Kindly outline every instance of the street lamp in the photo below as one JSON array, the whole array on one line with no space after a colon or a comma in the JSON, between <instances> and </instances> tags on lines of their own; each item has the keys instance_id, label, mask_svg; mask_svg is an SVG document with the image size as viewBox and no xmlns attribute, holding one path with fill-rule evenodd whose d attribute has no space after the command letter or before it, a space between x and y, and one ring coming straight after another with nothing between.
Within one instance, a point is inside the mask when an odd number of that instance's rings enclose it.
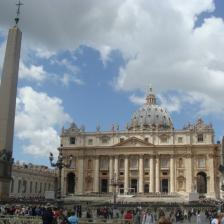
<instances>
[{"instance_id":1,"label":"street lamp","mask_svg":"<svg viewBox=\"0 0 224 224\"><path fill-rule=\"evenodd\" d=\"M119 182L117 176L117 174L115 173L113 178L111 180L111 184L113 187L113 209L115 209L116 204L117 190L117 186L119 186Z\"/></svg>"},{"instance_id":2,"label":"street lamp","mask_svg":"<svg viewBox=\"0 0 224 224\"><path fill-rule=\"evenodd\" d=\"M54 158L53 153L50 152L50 156L49 157L50 163L52 167L57 167L59 171L58 184L57 189L58 187L57 192L57 199L61 200L61 178L62 170L65 166L65 168L70 168L73 157L74 156L70 155L68 161L64 162L63 160L67 157L64 157L61 151L61 149L59 152L58 159L55 163L53 162Z\"/></svg>"}]
</instances>

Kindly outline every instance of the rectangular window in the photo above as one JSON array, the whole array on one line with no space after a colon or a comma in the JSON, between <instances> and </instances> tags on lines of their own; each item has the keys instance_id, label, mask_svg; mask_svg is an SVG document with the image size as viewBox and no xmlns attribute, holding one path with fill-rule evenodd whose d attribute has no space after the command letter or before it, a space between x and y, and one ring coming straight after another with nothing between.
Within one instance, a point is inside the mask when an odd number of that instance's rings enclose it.
<instances>
[{"instance_id":1,"label":"rectangular window","mask_svg":"<svg viewBox=\"0 0 224 224\"><path fill-rule=\"evenodd\" d=\"M105 170L109 169L108 168L108 159L106 158L101 158L100 161L100 169Z\"/></svg>"},{"instance_id":2,"label":"rectangular window","mask_svg":"<svg viewBox=\"0 0 224 224\"><path fill-rule=\"evenodd\" d=\"M137 169L138 167L138 160L136 158L132 158L130 161L130 168L133 169Z\"/></svg>"},{"instance_id":3,"label":"rectangular window","mask_svg":"<svg viewBox=\"0 0 224 224\"><path fill-rule=\"evenodd\" d=\"M144 141L147 142L150 140L148 138L144 138Z\"/></svg>"},{"instance_id":4,"label":"rectangular window","mask_svg":"<svg viewBox=\"0 0 224 224\"><path fill-rule=\"evenodd\" d=\"M124 159L120 159L119 162L119 167L120 169L124 169Z\"/></svg>"},{"instance_id":5,"label":"rectangular window","mask_svg":"<svg viewBox=\"0 0 224 224\"><path fill-rule=\"evenodd\" d=\"M88 145L93 145L93 139L88 139Z\"/></svg>"},{"instance_id":6,"label":"rectangular window","mask_svg":"<svg viewBox=\"0 0 224 224\"><path fill-rule=\"evenodd\" d=\"M206 164L205 158L199 158L198 161L198 168L205 168Z\"/></svg>"},{"instance_id":7,"label":"rectangular window","mask_svg":"<svg viewBox=\"0 0 224 224\"><path fill-rule=\"evenodd\" d=\"M149 169L150 165L149 167L150 164L148 163L150 163L148 158L147 158L145 159L144 160L144 167L145 169Z\"/></svg>"},{"instance_id":8,"label":"rectangular window","mask_svg":"<svg viewBox=\"0 0 224 224\"><path fill-rule=\"evenodd\" d=\"M182 137L178 137L178 143L182 143L183 142L183 138Z\"/></svg>"},{"instance_id":9,"label":"rectangular window","mask_svg":"<svg viewBox=\"0 0 224 224\"><path fill-rule=\"evenodd\" d=\"M169 167L169 160L167 159L161 159L160 162L160 167L164 169L168 169Z\"/></svg>"},{"instance_id":10,"label":"rectangular window","mask_svg":"<svg viewBox=\"0 0 224 224\"><path fill-rule=\"evenodd\" d=\"M76 138L74 137L70 137L70 144L74 145L75 143L76 145Z\"/></svg>"}]
</instances>

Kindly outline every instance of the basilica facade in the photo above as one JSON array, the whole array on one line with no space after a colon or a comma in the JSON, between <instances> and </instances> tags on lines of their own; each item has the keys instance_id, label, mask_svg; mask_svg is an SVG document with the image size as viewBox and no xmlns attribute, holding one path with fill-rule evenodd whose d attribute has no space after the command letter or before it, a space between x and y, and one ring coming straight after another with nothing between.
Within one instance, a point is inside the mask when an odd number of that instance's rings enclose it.
<instances>
[{"instance_id":1,"label":"basilica facade","mask_svg":"<svg viewBox=\"0 0 224 224\"><path fill-rule=\"evenodd\" d=\"M87 132L82 128L78 128L74 122L68 129L63 128L61 135L61 145L59 149L66 158L73 155L73 160L70 168L64 168L62 172L62 195L107 194L114 192L121 195L127 195L131 194L136 195L173 195L186 196L193 192L197 192L211 198L219 198L219 178L218 167L220 163L220 144L214 144L214 131L211 124L205 124L202 119L198 119L194 124L189 124L180 130L175 130L170 116L166 109L158 105L156 101L156 97L151 88L147 93L145 104L136 111L133 115L125 130L121 130L117 127L113 127L111 131L101 131L99 126L95 132Z\"/></svg>"}]
</instances>

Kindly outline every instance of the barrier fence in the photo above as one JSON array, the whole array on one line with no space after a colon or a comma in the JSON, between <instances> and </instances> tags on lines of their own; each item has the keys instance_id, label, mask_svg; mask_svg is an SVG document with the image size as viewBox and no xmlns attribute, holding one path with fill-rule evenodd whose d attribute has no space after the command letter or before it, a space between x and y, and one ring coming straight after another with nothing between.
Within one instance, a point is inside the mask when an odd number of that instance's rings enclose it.
<instances>
[{"instance_id":1,"label":"barrier fence","mask_svg":"<svg viewBox=\"0 0 224 224\"><path fill-rule=\"evenodd\" d=\"M0 218L0 224L42 224L42 222L41 218L27 216L3 216L1 217ZM107 223L114 224L133 224L133 221L129 221L122 219L104 219L100 218L94 219L95 218L89 219L85 218L81 218L79 221L79 224L91 224L89 223L96 224L103 224Z\"/></svg>"}]
</instances>

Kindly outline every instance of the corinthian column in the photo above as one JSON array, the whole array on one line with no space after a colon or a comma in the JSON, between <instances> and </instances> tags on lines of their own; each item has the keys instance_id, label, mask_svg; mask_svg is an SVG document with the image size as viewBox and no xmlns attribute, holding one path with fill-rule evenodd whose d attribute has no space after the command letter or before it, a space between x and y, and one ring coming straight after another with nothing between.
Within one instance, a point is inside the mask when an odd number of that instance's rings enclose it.
<instances>
[{"instance_id":1,"label":"corinthian column","mask_svg":"<svg viewBox=\"0 0 224 224\"><path fill-rule=\"evenodd\" d=\"M124 163L125 167L124 184L124 191L126 195L128 193L129 185L128 183L129 179L129 175L128 177L129 171L129 163L127 155L125 158L125 165Z\"/></svg>"},{"instance_id":2,"label":"corinthian column","mask_svg":"<svg viewBox=\"0 0 224 224\"><path fill-rule=\"evenodd\" d=\"M114 177L115 181L118 181L119 177L118 161L118 156L115 156L114 163ZM116 192L118 192L118 190L119 186L117 184L116 188Z\"/></svg>"},{"instance_id":3,"label":"corinthian column","mask_svg":"<svg viewBox=\"0 0 224 224\"><path fill-rule=\"evenodd\" d=\"M143 188L144 182L144 173L143 160L143 156L141 155L139 159L139 193L143 193L144 191L144 186Z\"/></svg>"},{"instance_id":4,"label":"corinthian column","mask_svg":"<svg viewBox=\"0 0 224 224\"><path fill-rule=\"evenodd\" d=\"M213 154L209 154L208 159L209 167L208 165L209 169L209 173L210 177L209 181L210 183L209 192L212 197L215 197L215 178L214 174L217 172L214 170L214 159Z\"/></svg>"},{"instance_id":5,"label":"corinthian column","mask_svg":"<svg viewBox=\"0 0 224 224\"><path fill-rule=\"evenodd\" d=\"M175 192L175 170L174 161L174 157L175 156L171 155L170 162L170 191L171 193Z\"/></svg>"},{"instance_id":6,"label":"corinthian column","mask_svg":"<svg viewBox=\"0 0 224 224\"><path fill-rule=\"evenodd\" d=\"M84 176L83 169L84 161L83 157L80 157L78 160L78 187L77 185L78 190L77 188L78 193L81 193L82 194L84 189L83 188L83 180Z\"/></svg>"},{"instance_id":7,"label":"corinthian column","mask_svg":"<svg viewBox=\"0 0 224 224\"><path fill-rule=\"evenodd\" d=\"M150 159L150 189L149 189L152 194L154 191L154 159L152 156Z\"/></svg>"},{"instance_id":8,"label":"corinthian column","mask_svg":"<svg viewBox=\"0 0 224 224\"><path fill-rule=\"evenodd\" d=\"M156 192L160 192L160 164L159 157L156 157Z\"/></svg>"},{"instance_id":9,"label":"corinthian column","mask_svg":"<svg viewBox=\"0 0 224 224\"><path fill-rule=\"evenodd\" d=\"M109 184L110 182L109 188L109 192L113 192L112 179L115 181L115 176L113 172L113 157L111 156L109 160Z\"/></svg>"},{"instance_id":10,"label":"corinthian column","mask_svg":"<svg viewBox=\"0 0 224 224\"><path fill-rule=\"evenodd\" d=\"M188 193L189 191L189 193L193 191L193 188L196 188L193 186L192 175L192 171L193 173L192 168L193 170L192 163L192 159L191 155L188 155L186 159L186 169L187 167L186 172L186 188Z\"/></svg>"},{"instance_id":11,"label":"corinthian column","mask_svg":"<svg viewBox=\"0 0 224 224\"><path fill-rule=\"evenodd\" d=\"M99 191L99 157L97 157L95 158L95 162L94 177L94 189L93 187L94 191L94 192L98 193Z\"/></svg>"}]
</instances>

